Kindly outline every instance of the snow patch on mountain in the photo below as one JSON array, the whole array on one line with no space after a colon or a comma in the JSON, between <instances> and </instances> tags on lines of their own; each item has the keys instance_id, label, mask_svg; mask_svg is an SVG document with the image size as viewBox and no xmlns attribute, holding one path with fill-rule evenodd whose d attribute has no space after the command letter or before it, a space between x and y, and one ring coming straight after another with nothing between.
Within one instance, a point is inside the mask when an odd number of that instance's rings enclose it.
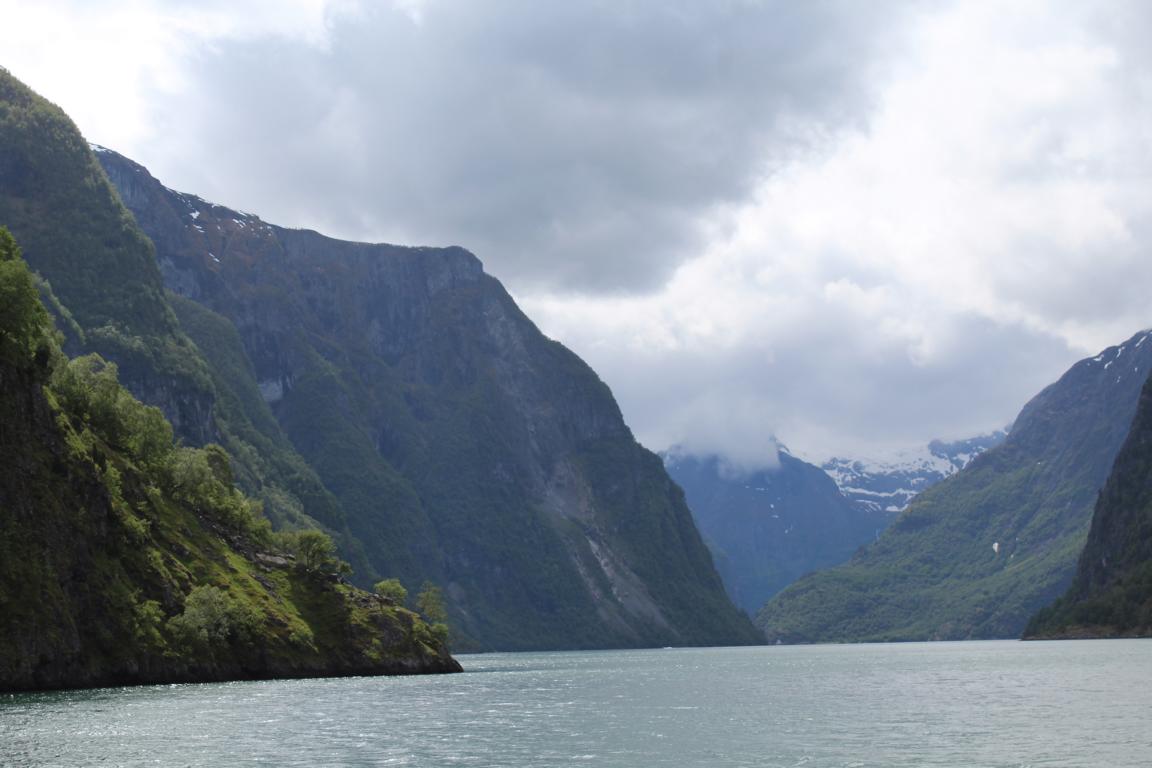
<instances>
[{"instance_id":1,"label":"snow patch on mountain","mask_svg":"<svg viewBox=\"0 0 1152 768\"><path fill-rule=\"evenodd\" d=\"M1009 431L1005 429L972 438L949 442L936 440L921 448L898 451L878 459L834 457L822 462L821 468L831 476L845 496L861 507L872 511L901 512L915 495L960 470L986 450L1002 442Z\"/></svg>"}]
</instances>

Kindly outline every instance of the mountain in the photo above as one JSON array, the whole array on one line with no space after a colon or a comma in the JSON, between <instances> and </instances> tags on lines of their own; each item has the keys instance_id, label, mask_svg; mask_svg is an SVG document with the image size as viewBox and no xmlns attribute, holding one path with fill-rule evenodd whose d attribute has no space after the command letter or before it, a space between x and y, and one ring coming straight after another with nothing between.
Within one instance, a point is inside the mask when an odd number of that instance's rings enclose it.
<instances>
[{"instance_id":1,"label":"mountain","mask_svg":"<svg viewBox=\"0 0 1152 768\"><path fill-rule=\"evenodd\" d=\"M731 468L716 456L697 457L672 451L664 459L670 476L681 486L697 524L712 549L718 569L730 596L743 610L753 615L770 597L806 573L846 561L860 545L873 541L892 519L882 510L860 509L843 496L831 478L819 468L780 450L778 467L747 473Z\"/></svg>"},{"instance_id":2,"label":"mountain","mask_svg":"<svg viewBox=\"0 0 1152 768\"><path fill-rule=\"evenodd\" d=\"M182 440L195 447L217 441L231 453L240 487L260 500L267 515L279 527L322 528L335 536L356 569L370 579L371 571L354 539L347 532L342 508L267 415L233 382L248 373L228 323L215 324L212 365L181 327L199 320L199 328L211 322L211 318L178 318L164 287L153 246L119 198L88 145L64 112L0 69L0 225L8 226L21 244L25 259L36 273L41 293L66 336L65 351L74 356L94 352L117 365L121 382L142 401L160 407Z\"/></svg>"},{"instance_id":3,"label":"mountain","mask_svg":"<svg viewBox=\"0 0 1152 768\"><path fill-rule=\"evenodd\" d=\"M234 489L227 457L217 446L200 449L175 446L172 428L158 409L144 406L118 385L115 367L95 354L69 360L62 352L34 280L7 230L0 229L0 506L0 691L251 678L460 671L437 632L414 614L384 599L352 588L332 576L322 533L310 539L273 534L253 503Z\"/></svg>"},{"instance_id":4,"label":"mountain","mask_svg":"<svg viewBox=\"0 0 1152 768\"><path fill-rule=\"evenodd\" d=\"M1151 378L1144 386L1130 431L1097 502L1085 546L1080 556L1075 578L1068 592L1053 605L1037 613L1026 629L1025 638L1152 636L1152 382Z\"/></svg>"},{"instance_id":5,"label":"mountain","mask_svg":"<svg viewBox=\"0 0 1152 768\"><path fill-rule=\"evenodd\" d=\"M1146 343L1150 334L1142 331L1124 344L1078 363L1024 407L1005 441L977 457L963 470L921 493L875 543L863 549L846 564L801 579L767 603L755 619L770 640L789 642L833 642L1018 637L1031 614L1067 590L1087 534L1093 506L1131 425L1140 391L1152 367L1152 344Z\"/></svg>"},{"instance_id":6,"label":"mountain","mask_svg":"<svg viewBox=\"0 0 1152 768\"><path fill-rule=\"evenodd\" d=\"M160 406L181 437L197 445L212 440L215 430L211 415L213 395L207 366L182 331L167 301L151 244L119 201L80 133L61 110L42 98L0 68L0 224L8 227L20 243L26 260L42 280L41 291L67 337L68 352L96 352L118 364L122 381L146 401Z\"/></svg>"},{"instance_id":7,"label":"mountain","mask_svg":"<svg viewBox=\"0 0 1152 768\"><path fill-rule=\"evenodd\" d=\"M217 388L230 388L258 433L281 433L335 497L368 565L360 578L397 577L410 586L429 580L443 585L461 647L510 649L748 643L760 640L754 628L729 602L679 489L669 479L659 459L636 443L607 387L576 355L542 335L474 255L461 248L416 248L343 242L310 231L290 230L161 186L144 168L108 150L97 157L124 201L155 245L160 269L182 326L209 359L233 359Z\"/></svg>"},{"instance_id":8,"label":"mountain","mask_svg":"<svg viewBox=\"0 0 1152 768\"><path fill-rule=\"evenodd\" d=\"M540 334L474 256L460 248L409 248L341 242L307 231L288 230L162 187L144 169L110 152L100 152L107 174L64 113L0 71L0 217L26 245L28 261L43 279L40 290L67 331L69 353L97 352L118 364L123 382L142 401L160 406L188 445L219 441L229 449L237 482L260 499L277 526L322 528L337 536L362 585L384 576L400 578L411 589L429 579L441 585L460 646L478 648L554 648L757 642L759 634L729 601L677 487L668 478L658 458L635 443L607 387L571 352Z\"/></svg>"},{"instance_id":9,"label":"mountain","mask_svg":"<svg viewBox=\"0 0 1152 768\"><path fill-rule=\"evenodd\" d=\"M999 430L988 434L956 441L934 440L922 449L879 460L837 457L829 459L821 464L821 468L833 478L845 496L863 509L893 513L902 512L915 495L962 469L978 455L1002 442L1008 434L1007 430Z\"/></svg>"}]
</instances>

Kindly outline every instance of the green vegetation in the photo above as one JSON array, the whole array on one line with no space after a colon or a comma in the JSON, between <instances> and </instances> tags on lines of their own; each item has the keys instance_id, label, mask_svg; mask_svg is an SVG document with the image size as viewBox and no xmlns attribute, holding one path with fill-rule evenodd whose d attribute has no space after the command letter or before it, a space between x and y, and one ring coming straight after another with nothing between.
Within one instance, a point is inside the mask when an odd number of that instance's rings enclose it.
<instances>
[{"instance_id":1,"label":"green vegetation","mask_svg":"<svg viewBox=\"0 0 1152 768\"><path fill-rule=\"evenodd\" d=\"M300 531L279 533L277 539L295 556L298 566L310 572L350 573L350 566L336 557L336 547L331 537L316 529L309 529Z\"/></svg>"},{"instance_id":2,"label":"green vegetation","mask_svg":"<svg viewBox=\"0 0 1152 768\"><path fill-rule=\"evenodd\" d=\"M416 609L427 623L431 634L440 643L447 643L449 638L448 614L444 604L443 593L440 587L430 582L425 582L416 598Z\"/></svg>"},{"instance_id":3,"label":"green vegetation","mask_svg":"<svg viewBox=\"0 0 1152 768\"><path fill-rule=\"evenodd\" d=\"M259 508L232 485L231 462L221 447L178 447L159 409L141 404L117 383L116 366L93 354L69 360L62 352L45 310L36 299L35 282L8 233L0 228L0 295L7 297L0 332L0 462L9 470L0 474L0 650L0 689L48 688L126 683L292 675L451 670L455 667L434 632L411 613L330 578L332 543L322 532L303 532L302 567L294 567Z\"/></svg>"},{"instance_id":4,"label":"green vegetation","mask_svg":"<svg viewBox=\"0 0 1152 768\"><path fill-rule=\"evenodd\" d=\"M230 596L226 591L211 585L202 585L193 588L186 598L182 612L168 620L167 629L176 647L182 650L201 652L234 645L251 645L259 638L262 616L250 606ZM156 609L148 608L146 612L150 613ZM152 606L159 606L153 601Z\"/></svg>"},{"instance_id":5,"label":"green vegetation","mask_svg":"<svg viewBox=\"0 0 1152 768\"><path fill-rule=\"evenodd\" d=\"M374 584L374 592L384 598L391 601L395 604L402 605L406 603L408 595L408 591L397 578L384 579Z\"/></svg>"},{"instance_id":6,"label":"green vegetation","mask_svg":"<svg viewBox=\"0 0 1152 768\"><path fill-rule=\"evenodd\" d=\"M48 349L50 344L45 331L49 326L47 315L38 297L38 292L32 277L22 259L20 250L14 238L6 228L0 227L0 360L10 365L26 364L30 358Z\"/></svg>"},{"instance_id":7,"label":"green vegetation","mask_svg":"<svg viewBox=\"0 0 1152 768\"><path fill-rule=\"evenodd\" d=\"M260 394L254 372L235 328L227 319L191 300L169 292L168 298L179 319L181 327L195 343L208 363L216 396L213 413L223 446L233 458L237 484L248 494L260 499L268 518L276 529L318 528L333 535L341 554L350 560L362 583L368 584L375 574L360 544L348 531L346 518L340 503L318 478L315 471L295 450Z\"/></svg>"},{"instance_id":8,"label":"green vegetation","mask_svg":"<svg viewBox=\"0 0 1152 768\"><path fill-rule=\"evenodd\" d=\"M45 298L69 334L69 350L95 352L118 364L121 375L139 389L168 392L167 412L178 421L184 436L204 443L210 431L206 414L213 394L207 366L179 328L175 317L166 302L153 248L120 201L83 138L63 111L32 92L8 73L0 69L0 165L6 170L0 190L0 225L6 225L22 244L26 260L40 276Z\"/></svg>"},{"instance_id":9,"label":"green vegetation","mask_svg":"<svg viewBox=\"0 0 1152 768\"><path fill-rule=\"evenodd\" d=\"M321 529L335 537L342 554L358 568L366 584L375 576L358 543L348 532L341 506L290 444L259 395L249 364L232 323L195 303L164 291L153 247L119 199L89 147L64 113L0 70L0 166L6 170L0 189L0 224L8 224L23 242L40 296L65 333L64 345L70 354L95 353L116 365L107 373L142 399L158 406L176 427L177 437L194 446L218 440L231 457L237 485L262 504L264 513L277 529ZM14 296L3 304L14 312L20 309Z\"/></svg>"},{"instance_id":10,"label":"green vegetation","mask_svg":"<svg viewBox=\"0 0 1152 768\"><path fill-rule=\"evenodd\" d=\"M1075 579L1066 594L1034 616L1024 632L1028 638L1152 636L1152 378L1144 386L1138 408L1129 433L1096 504L1088 539L1080 558Z\"/></svg>"}]
</instances>

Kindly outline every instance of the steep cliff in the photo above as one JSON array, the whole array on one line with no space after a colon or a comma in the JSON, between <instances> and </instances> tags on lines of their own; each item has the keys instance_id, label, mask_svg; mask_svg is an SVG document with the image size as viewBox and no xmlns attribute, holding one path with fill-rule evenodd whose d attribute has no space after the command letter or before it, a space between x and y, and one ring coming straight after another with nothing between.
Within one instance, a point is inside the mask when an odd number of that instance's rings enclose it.
<instances>
[{"instance_id":1,"label":"steep cliff","mask_svg":"<svg viewBox=\"0 0 1152 768\"><path fill-rule=\"evenodd\" d=\"M1152 344L1146 331L1124 343L1078 363L1024 407L1004 443L981 454L960 472L921 493L879 539L845 564L801 579L770 601L756 618L770 640L789 642L869 641L1018 637L1031 614L1068 589L1088 531L1094 503L1132 423L1140 391L1152 368Z\"/></svg>"},{"instance_id":2,"label":"steep cliff","mask_svg":"<svg viewBox=\"0 0 1152 768\"><path fill-rule=\"evenodd\" d=\"M0 510L0 690L14 690L292 676L441 672L459 670L434 631L416 616L382 598L353 589L327 574L325 557L299 561L282 548L292 539L274 535L255 507L232 487L227 457L218 448L198 449L174 446L172 429L158 409L144 406L118 385L114 368L95 355L69 360L61 353L33 281L6 230L0 229Z\"/></svg>"},{"instance_id":3,"label":"steep cliff","mask_svg":"<svg viewBox=\"0 0 1152 768\"><path fill-rule=\"evenodd\" d=\"M1130 431L1096 504L1086 544L1080 556L1075 578L1068 592L1053 605L1039 612L1026 628L1025 638L1152 636L1152 379L1145 383Z\"/></svg>"},{"instance_id":4,"label":"steep cliff","mask_svg":"<svg viewBox=\"0 0 1152 768\"><path fill-rule=\"evenodd\" d=\"M274 227L253 216L166 189L138 165L106 150L96 153L124 201L156 246L161 272L169 289L234 326L262 399L282 431L340 503L351 531L375 574L398 577L411 586L428 579L444 585L451 613L465 647L513 649L756 642L758 634L727 598L678 488L669 480L658 458L635 443L608 388L578 357L537 330L475 256L460 248L410 248L342 242L311 232ZM184 326L210 358L221 335Z\"/></svg>"},{"instance_id":5,"label":"steep cliff","mask_svg":"<svg viewBox=\"0 0 1152 768\"><path fill-rule=\"evenodd\" d=\"M747 473L729 469L715 456L701 457L671 453L664 459L670 475L683 489L698 526L713 550L718 570L732 599L751 616L773 595L805 574L846 561L861 545L872 542L891 521L893 515L856 505L842 494L831 477L818 468L781 450L778 467Z\"/></svg>"}]
</instances>

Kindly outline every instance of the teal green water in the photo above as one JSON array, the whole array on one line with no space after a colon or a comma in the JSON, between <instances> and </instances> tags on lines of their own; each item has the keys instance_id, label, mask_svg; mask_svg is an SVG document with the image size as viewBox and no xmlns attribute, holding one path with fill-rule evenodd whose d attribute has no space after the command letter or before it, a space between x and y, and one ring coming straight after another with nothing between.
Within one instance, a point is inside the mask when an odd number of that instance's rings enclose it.
<instances>
[{"instance_id":1,"label":"teal green water","mask_svg":"<svg viewBox=\"0 0 1152 768\"><path fill-rule=\"evenodd\" d=\"M443 677L334 679L171 686L0 696L0 766L573 766L858 766L1152 766L1152 640L1036 643L1000 642L481 655L460 657L467 674Z\"/></svg>"}]
</instances>

